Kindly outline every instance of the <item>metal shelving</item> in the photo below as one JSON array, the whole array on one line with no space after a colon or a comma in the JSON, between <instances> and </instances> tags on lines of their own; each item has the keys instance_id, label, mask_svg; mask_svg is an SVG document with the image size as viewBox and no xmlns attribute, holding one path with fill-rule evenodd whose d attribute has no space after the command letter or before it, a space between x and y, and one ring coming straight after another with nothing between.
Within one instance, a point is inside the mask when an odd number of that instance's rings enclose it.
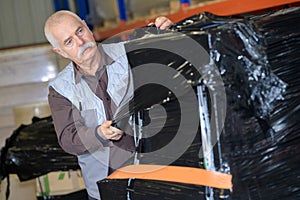
<instances>
[{"instance_id":1,"label":"metal shelving","mask_svg":"<svg viewBox=\"0 0 300 200\"><path fill-rule=\"evenodd\" d=\"M227 0L211 2L206 4L200 5L196 7L188 7L190 0L180 0L181 8L178 12L167 15L165 16L175 22L196 14L203 12L209 12L218 15L223 16L227 16L256 11L270 8L274 8L280 6L300 6L300 0L263 0L259 1L247 0ZM147 24L155 19L150 18L149 19L139 20L141 21L129 22L129 21L125 23L122 21L119 26L111 28L103 29L100 30L95 28L94 33L96 40L100 41L125 31L128 30L147 25Z\"/></svg>"}]
</instances>

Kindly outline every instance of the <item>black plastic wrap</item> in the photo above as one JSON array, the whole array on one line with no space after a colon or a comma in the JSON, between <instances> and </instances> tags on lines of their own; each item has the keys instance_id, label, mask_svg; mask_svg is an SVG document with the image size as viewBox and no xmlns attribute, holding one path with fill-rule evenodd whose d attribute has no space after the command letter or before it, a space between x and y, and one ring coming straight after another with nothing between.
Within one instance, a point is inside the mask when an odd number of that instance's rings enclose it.
<instances>
[{"instance_id":1,"label":"black plastic wrap","mask_svg":"<svg viewBox=\"0 0 300 200\"><path fill-rule=\"evenodd\" d=\"M220 72L225 85L227 101L227 108L225 125L221 135L221 159L229 164L230 172L233 176L233 191L228 198L233 199L296 199L300 197L300 164L298 155L300 138L299 131L300 126L299 111L300 93L299 86L299 61L300 8L293 8L265 14L253 16L218 17L207 13L193 16L177 24L177 29L197 41L209 52ZM132 195L133 199L204 199L205 188L190 186L178 183L164 182L160 184L155 181L137 180L137 188L133 179L132 186L126 186L127 180L116 180L106 179L97 183L103 195L103 199L126 199L126 195ZM158 50L146 49L128 53L130 63L133 68L143 62L162 63L175 69L190 69L190 65L177 56ZM165 109L174 111L169 113L176 122L169 124L165 124L162 131L158 134L143 141L144 151L150 151L160 148L171 140L177 127L179 113L173 108L177 106L175 97L169 103L162 103ZM176 165L198 167L204 167L203 162L199 157L201 145L199 131L193 143L183 155L171 165ZM151 105L151 100L147 94L151 93L155 97L160 96L162 101L166 96L159 94L164 91L155 87L143 91L136 91L135 96L139 101L131 107L130 113L134 113L141 109ZM128 45L144 45L148 41L160 43L167 41L180 42L180 38L174 38L166 34L154 36L149 32L151 36L131 41ZM225 199L220 190L216 190L214 194L215 199ZM222 167L216 158L217 171ZM184 74L189 70L181 70L180 73ZM189 48L190 53L198 53ZM143 134L147 134L147 129L143 129ZM154 115L153 120L160 117ZM152 104L159 103L157 99ZM155 155L160 158L165 155ZM153 187L159 189L154 192ZM176 194L177 188L180 194Z\"/></svg>"},{"instance_id":2,"label":"black plastic wrap","mask_svg":"<svg viewBox=\"0 0 300 200\"><path fill-rule=\"evenodd\" d=\"M124 199L149 200L173 199L180 200L184 200L205 199L205 187L197 185L178 183L162 181L147 180L135 179L131 181L131 185L129 187L127 179L112 179L110 180L104 180L100 185L102 193L101 198L105 200L107 199L114 200ZM218 198L219 196L224 194L222 190L217 190L214 198ZM109 192L113 189L116 192Z\"/></svg>"},{"instance_id":3,"label":"black plastic wrap","mask_svg":"<svg viewBox=\"0 0 300 200\"><path fill-rule=\"evenodd\" d=\"M273 108L265 121L260 123L263 132L257 132L257 128L253 129L247 130L242 134L232 131L230 135L225 135L224 146L232 147L226 151L231 161L231 167L234 179L234 187L235 191L232 196L238 199L243 199L246 193L249 199L297 199L300 195L300 173L299 169L300 165L300 158L296 156L300 151L299 146L300 133L299 135L300 93L300 84L299 80L300 72L299 47L300 33L300 8L293 8L291 9L283 10L263 16L254 16L250 18L250 22L264 39L265 43L264 47L267 55L269 65L273 72L283 81L287 84L286 90L283 100L274 102ZM234 153L229 151L238 143L240 144ZM227 139L232 137L236 140Z\"/></svg>"},{"instance_id":4,"label":"black plastic wrap","mask_svg":"<svg viewBox=\"0 0 300 200\"><path fill-rule=\"evenodd\" d=\"M67 170L72 169L79 169L77 161L77 157L66 153L62 150L58 143L51 116L47 118L33 118L33 123L29 125L22 125L14 131L11 137L7 139L5 145L1 151L1 179L5 178L9 174L17 174L21 182L23 181L29 180L53 171Z\"/></svg>"}]
</instances>

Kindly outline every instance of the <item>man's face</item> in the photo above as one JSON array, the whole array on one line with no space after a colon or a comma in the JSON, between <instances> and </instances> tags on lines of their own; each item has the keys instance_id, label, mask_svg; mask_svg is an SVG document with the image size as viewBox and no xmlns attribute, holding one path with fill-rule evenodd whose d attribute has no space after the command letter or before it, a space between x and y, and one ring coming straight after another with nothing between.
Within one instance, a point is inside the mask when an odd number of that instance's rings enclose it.
<instances>
[{"instance_id":1,"label":"man's face","mask_svg":"<svg viewBox=\"0 0 300 200\"><path fill-rule=\"evenodd\" d=\"M55 25L56 26L51 27L51 31L54 38L60 46L60 49L54 47L54 51L80 65L90 58L95 54L97 49L95 41L92 32L88 28L84 21L79 20L71 16L65 16L60 23Z\"/></svg>"}]
</instances>

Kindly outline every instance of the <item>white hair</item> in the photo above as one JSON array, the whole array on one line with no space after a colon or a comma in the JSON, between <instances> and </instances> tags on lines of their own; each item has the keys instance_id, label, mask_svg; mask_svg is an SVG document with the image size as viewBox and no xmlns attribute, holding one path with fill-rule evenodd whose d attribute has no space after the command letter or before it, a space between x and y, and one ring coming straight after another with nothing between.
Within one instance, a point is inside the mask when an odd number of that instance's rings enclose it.
<instances>
[{"instance_id":1,"label":"white hair","mask_svg":"<svg viewBox=\"0 0 300 200\"><path fill-rule=\"evenodd\" d=\"M61 10L61 11L56 12L49 17L45 23L44 29L44 33L46 38L51 45L55 48L61 49L58 43L54 38L51 31L51 27L56 24L60 23L62 19L66 16L71 16L78 20L78 21L82 21L80 17L74 13L70 11L65 10Z\"/></svg>"}]
</instances>

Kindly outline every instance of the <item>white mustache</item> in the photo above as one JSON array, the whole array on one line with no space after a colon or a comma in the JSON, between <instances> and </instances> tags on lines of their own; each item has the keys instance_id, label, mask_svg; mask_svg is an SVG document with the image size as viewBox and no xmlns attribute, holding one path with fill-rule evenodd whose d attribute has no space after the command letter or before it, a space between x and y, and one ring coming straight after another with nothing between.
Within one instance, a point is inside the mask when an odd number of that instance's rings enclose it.
<instances>
[{"instance_id":1,"label":"white mustache","mask_svg":"<svg viewBox=\"0 0 300 200\"><path fill-rule=\"evenodd\" d=\"M80 49L78 53L78 58L80 59L82 56L85 50L91 47L94 47L96 45L92 42L87 42L89 43L85 43Z\"/></svg>"}]
</instances>

